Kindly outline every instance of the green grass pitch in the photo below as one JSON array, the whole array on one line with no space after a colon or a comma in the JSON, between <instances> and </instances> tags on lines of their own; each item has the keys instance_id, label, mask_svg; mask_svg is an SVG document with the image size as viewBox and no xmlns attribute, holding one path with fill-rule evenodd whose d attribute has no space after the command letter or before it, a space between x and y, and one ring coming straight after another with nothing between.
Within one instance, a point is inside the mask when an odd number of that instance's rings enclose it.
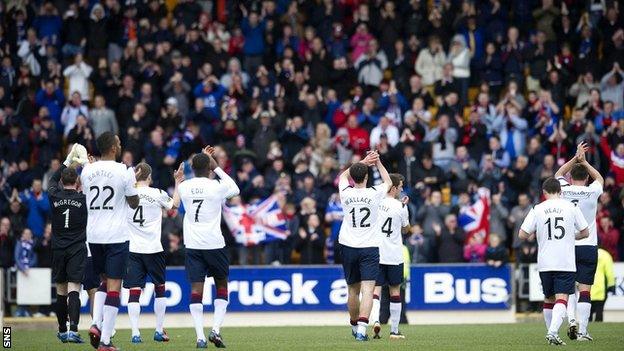
<instances>
[{"instance_id":1,"label":"green grass pitch","mask_svg":"<svg viewBox=\"0 0 624 351\"><path fill-rule=\"evenodd\" d=\"M387 339L388 327L383 325L381 340L374 340L364 343L358 343L350 335L350 327L273 327L227 328L221 330L228 349L233 350L332 350L463 350L545 350L554 348L547 345L545 339L545 329L543 323L520 323L515 324L484 325L402 326L402 333L406 335L407 340L397 341ZM186 350L195 350L195 330L190 329L168 329L171 342L162 344L151 341L153 330L141 330L145 342L139 346L130 343L130 330L120 330L114 338L114 343L124 351L161 350L181 351ZM595 341L591 343L572 342L565 336L562 328L562 338L568 343L565 350L624 350L624 323L591 323L590 330ZM54 331L21 331L13 329L13 350L93 350L90 345L62 344L56 339ZM82 336L88 340L88 335L83 331ZM214 349L213 345L209 343L209 349Z\"/></svg>"}]
</instances>

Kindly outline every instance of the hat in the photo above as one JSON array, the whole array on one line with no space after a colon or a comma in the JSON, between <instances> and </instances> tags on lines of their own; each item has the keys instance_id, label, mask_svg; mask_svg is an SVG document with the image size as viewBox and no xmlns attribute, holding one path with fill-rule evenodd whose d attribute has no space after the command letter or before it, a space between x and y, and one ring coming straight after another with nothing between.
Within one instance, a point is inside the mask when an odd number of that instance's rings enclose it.
<instances>
[{"instance_id":1,"label":"hat","mask_svg":"<svg viewBox=\"0 0 624 351\"><path fill-rule=\"evenodd\" d=\"M268 118L270 117L270 113L268 111L264 111L260 113L260 117L263 118Z\"/></svg>"},{"instance_id":2,"label":"hat","mask_svg":"<svg viewBox=\"0 0 624 351\"><path fill-rule=\"evenodd\" d=\"M177 99L174 97L170 97L166 100L166 104L168 105L172 105L177 107L178 103Z\"/></svg>"},{"instance_id":3,"label":"hat","mask_svg":"<svg viewBox=\"0 0 624 351\"><path fill-rule=\"evenodd\" d=\"M171 57L174 58L181 58L182 56L179 50L173 50L171 54Z\"/></svg>"}]
</instances>

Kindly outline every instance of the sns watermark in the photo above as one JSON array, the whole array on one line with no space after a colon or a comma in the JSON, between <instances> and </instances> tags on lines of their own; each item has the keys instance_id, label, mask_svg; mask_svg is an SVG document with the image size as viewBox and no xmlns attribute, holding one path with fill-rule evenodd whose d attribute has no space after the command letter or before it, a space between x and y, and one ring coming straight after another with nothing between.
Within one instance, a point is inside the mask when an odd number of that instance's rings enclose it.
<instances>
[{"instance_id":1,"label":"sns watermark","mask_svg":"<svg viewBox=\"0 0 624 351\"><path fill-rule=\"evenodd\" d=\"M2 328L3 334L3 348L11 348L12 344L11 335L11 327L4 327Z\"/></svg>"}]
</instances>

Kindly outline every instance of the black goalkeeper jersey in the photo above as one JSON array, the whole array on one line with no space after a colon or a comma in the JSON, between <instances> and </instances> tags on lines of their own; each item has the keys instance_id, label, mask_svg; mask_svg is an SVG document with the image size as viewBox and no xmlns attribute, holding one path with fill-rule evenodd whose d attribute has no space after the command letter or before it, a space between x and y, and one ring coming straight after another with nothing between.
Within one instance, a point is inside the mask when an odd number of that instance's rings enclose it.
<instances>
[{"instance_id":1,"label":"black goalkeeper jersey","mask_svg":"<svg viewBox=\"0 0 624 351\"><path fill-rule=\"evenodd\" d=\"M63 164L51 177L48 193L52 216L52 249L56 250L67 248L73 244L86 242L87 213L86 198L85 194L71 189L64 189L60 183L61 171L66 168Z\"/></svg>"}]
</instances>

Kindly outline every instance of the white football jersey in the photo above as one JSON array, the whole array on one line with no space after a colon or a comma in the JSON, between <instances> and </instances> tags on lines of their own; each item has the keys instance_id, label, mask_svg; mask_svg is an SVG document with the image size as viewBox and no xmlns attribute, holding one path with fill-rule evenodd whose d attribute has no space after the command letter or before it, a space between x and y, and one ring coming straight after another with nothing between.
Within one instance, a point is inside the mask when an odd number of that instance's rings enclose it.
<instances>
[{"instance_id":1,"label":"white football jersey","mask_svg":"<svg viewBox=\"0 0 624 351\"><path fill-rule=\"evenodd\" d=\"M343 209L344 216L339 235L339 243L352 248L356 248L379 247L381 240L381 234L378 230L377 223L378 219L379 207L381 200L385 197L388 190L387 185L383 183L373 187L367 188L354 188L344 181L339 182L339 194Z\"/></svg>"},{"instance_id":2,"label":"white football jersey","mask_svg":"<svg viewBox=\"0 0 624 351\"><path fill-rule=\"evenodd\" d=\"M186 248L206 250L211 249L217 249L225 247L225 242L221 230L221 212L223 201L239 194L239 188L231 177L220 168L216 168L214 172L219 176L220 180L201 177L193 178L182 182L178 188L179 194L185 210L183 225L184 243Z\"/></svg>"},{"instance_id":3,"label":"white football jersey","mask_svg":"<svg viewBox=\"0 0 624 351\"><path fill-rule=\"evenodd\" d=\"M530 210L522 224L521 229L529 234L536 233L538 248L538 268L539 272L552 271L576 272L575 255L575 233L587 228L588 225L579 208L563 198L554 198L545 201L535 206Z\"/></svg>"},{"instance_id":4,"label":"white football jersey","mask_svg":"<svg viewBox=\"0 0 624 351\"><path fill-rule=\"evenodd\" d=\"M381 202L379 206L378 229L383 235L379 249L380 257L380 264L389 265L398 265L404 262L403 253L402 228L409 225L409 216L407 206L404 206L399 200L386 196Z\"/></svg>"},{"instance_id":5,"label":"white football jersey","mask_svg":"<svg viewBox=\"0 0 624 351\"><path fill-rule=\"evenodd\" d=\"M162 209L170 210L173 206L173 199L165 192L159 189L143 186L137 187L137 189L140 200L139 206L135 209L128 208L128 223L130 240L129 245L129 251L135 253L150 254L164 251L161 241L162 221Z\"/></svg>"},{"instance_id":6,"label":"white football jersey","mask_svg":"<svg viewBox=\"0 0 624 351\"><path fill-rule=\"evenodd\" d=\"M603 186L597 181L592 182L589 186L581 186L569 184L563 177L558 178L561 185L562 194L561 197L571 202L579 207L585 219L588 223L589 229L589 237L576 241L576 245L580 246L584 245L589 246L597 246L597 228L596 219L598 199L603 192Z\"/></svg>"},{"instance_id":7,"label":"white football jersey","mask_svg":"<svg viewBox=\"0 0 624 351\"><path fill-rule=\"evenodd\" d=\"M134 170L121 163L113 161L98 161L90 164L86 164L80 176L83 191L86 195L88 207L87 239L88 243L106 244L113 243L121 243L129 240L126 218L127 207L126 202L126 197L137 195L136 182Z\"/></svg>"}]
</instances>

